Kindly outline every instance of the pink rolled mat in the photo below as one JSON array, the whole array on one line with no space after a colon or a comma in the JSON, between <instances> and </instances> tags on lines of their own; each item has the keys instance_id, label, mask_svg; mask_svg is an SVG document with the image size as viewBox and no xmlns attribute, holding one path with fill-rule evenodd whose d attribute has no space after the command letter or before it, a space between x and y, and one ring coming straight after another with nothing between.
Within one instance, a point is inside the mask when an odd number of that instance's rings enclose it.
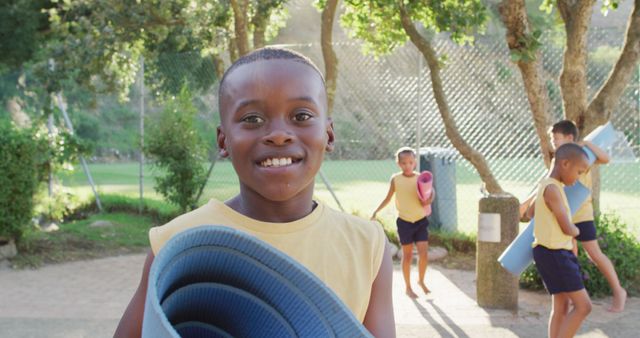
<instances>
[{"instance_id":1,"label":"pink rolled mat","mask_svg":"<svg viewBox=\"0 0 640 338\"><path fill-rule=\"evenodd\" d=\"M417 182L417 190L418 196L421 201L426 201L430 197L432 193L433 177L432 173L429 171L423 171L419 176ZM424 206L426 216L430 215L432 211L431 208L431 204Z\"/></svg>"}]
</instances>

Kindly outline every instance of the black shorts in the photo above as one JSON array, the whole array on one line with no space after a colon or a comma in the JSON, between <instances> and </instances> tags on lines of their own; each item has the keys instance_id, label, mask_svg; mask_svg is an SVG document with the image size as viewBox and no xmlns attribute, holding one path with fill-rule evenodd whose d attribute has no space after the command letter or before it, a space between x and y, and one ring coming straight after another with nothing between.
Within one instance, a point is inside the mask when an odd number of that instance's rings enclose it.
<instances>
[{"instance_id":1,"label":"black shorts","mask_svg":"<svg viewBox=\"0 0 640 338\"><path fill-rule=\"evenodd\" d=\"M584 289L583 278L577 258L571 251L562 249L553 250L540 245L533 248L533 255L536 267L543 281L545 286L550 294L578 291Z\"/></svg>"},{"instance_id":2,"label":"black shorts","mask_svg":"<svg viewBox=\"0 0 640 338\"><path fill-rule=\"evenodd\" d=\"M428 227L429 223L426 216L423 218L413 223L400 219L402 218L397 218L397 228L399 236L400 242L403 245L411 244L415 242L428 241L429 234L428 233Z\"/></svg>"},{"instance_id":3,"label":"black shorts","mask_svg":"<svg viewBox=\"0 0 640 338\"><path fill-rule=\"evenodd\" d=\"M596 230L595 226L594 221L586 221L584 222L580 222L575 224L579 229L580 230L580 234L576 237L577 240L582 242L596 240L597 236L596 235Z\"/></svg>"}]
</instances>

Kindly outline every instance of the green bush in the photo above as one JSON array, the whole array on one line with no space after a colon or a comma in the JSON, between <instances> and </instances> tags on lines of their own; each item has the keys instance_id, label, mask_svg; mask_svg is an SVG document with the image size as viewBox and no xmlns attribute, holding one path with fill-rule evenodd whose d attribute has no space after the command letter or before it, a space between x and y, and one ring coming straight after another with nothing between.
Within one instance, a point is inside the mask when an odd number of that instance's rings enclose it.
<instances>
[{"instance_id":1,"label":"green bush","mask_svg":"<svg viewBox=\"0 0 640 338\"><path fill-rule=\"evenodd\" d=\"M445 247L449 252L458 252L458 253L475 255L476 251L476 236L460 232L450 232L437 229L429 230L429 245Z\"/></svg>"},{"instance_id":2,"label":"green bush","mask_svg":"<svg viewBox=\"0 0 640 338\"><path fill-rule=\"evenodd\" d=\"M100 197L104 213L122 213L139 214L140 198L113 194L102 194ZM163 224L168 222L182 213L175 206L162 201L144 198L143 203L142 214L150 217L156 224ZM81 219L88 218L91 214L98 213L98 209L93 196L88 203L81 205L76 209L74 209L72 214L66 220L75 219Z\"/></svg>"},{"instance_id":3,"label":"green bush","mask_svg":"<svg viewBox=\"0 0 640 338\"><path fill-rule=\"evenodd\" d=\"M46 217L46 220L60 223L77 208L80 206L80 199L75 195L58 187L55 188L53 196L48 196L48 189L40 189L35 196L35 201L34 214Z\"/></svg>"},{"instance_id":4,"label":"green bush","mask_svg":"<svg viewBox=\"0 0 640 338\"><path fill-rule=\"evenodd\" d=\"M192 96L185 85L177 97L167 100L165 109L161 113L160 119L153 124L145 142L145 153L154 160L154 166L163 170L157 170L160 174L155 177L156 185L154 189L168 201L180 207L183 212L196 207L198 190L206 182L206 170L202 165L206 160L206 147L194 127L194 120L197 111L192 102Z\"/></svg>"},{"instance_id":5,"label":"green bush","mask_svg":"<svg viewBox=\"0 0 640 338\"><path fill-rule=\"evenodd\" d=\"M37 170L38 162L38 146L30 130L20 130L16 128L8 121L0 121L0 177L0 238L20 240L25 228L29 226L33 214L34 204L33 198L38 186L38 174Z\"/></svg>"},{"instance_id":6,"label":"green bush","mask_svg":"<svg viewBox=\"0 0 640 338\"><path fill-rule=\"evenodd\" d=\"M621 222L617 216L606 214L596 218L596 226L598 237L598 242L604 254L610 259L614 266L623 287L632 295L640 295L640 243L631 233L625 224ZM603 275L589 259L584 249L580 247L578 259L585 277L585 286L592 297L600 297L611 294L608 283ZM533 264L521 274L520 283L524 288L535 289L543 289L543 284Z\"/></svg>"}]
</instances>

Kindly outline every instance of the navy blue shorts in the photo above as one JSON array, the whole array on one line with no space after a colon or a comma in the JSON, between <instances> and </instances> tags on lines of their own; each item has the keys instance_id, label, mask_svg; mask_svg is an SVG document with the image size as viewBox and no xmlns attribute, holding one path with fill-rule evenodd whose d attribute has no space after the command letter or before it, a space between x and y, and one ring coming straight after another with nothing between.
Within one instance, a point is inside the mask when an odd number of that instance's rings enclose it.
<instances>
[{"instance_id":1,"label":"navy blue shorts","mask_svg":"<svg viewBox=\"0 0 640 338\"><path fill-rule=\"evenodd\" d=\"M411 244L415 242L428 241L428 227L429 223L426 216L423 218L413 223L400 219L402 218L397 218L396 222L399 236L400 242L403 245Z\"/></svg>"},{"instance_id":2,"label":"navy blue shorts","mask_svg":"<svg viewBox=\"0 0 640 338\"><path fill-rule=\"evenodd\" d=\"M584 222L580 222L575 224L579 229L580 230L580 234L576 237L577 240L582 242L596 240L596 230L595 226L594 221L586 221Z\"/></svg>"},{"instance_id":3,"label":"navy blue shorts","mask_svg":"<svg viewBox=\"0 0 640 338\"><path fill-rule=\"evenodd\" d=\"M536 267L549 293L554 294L565 292L572 292L584 289L583 278L577 258L571 251L562 249L552 250L538 244L533 250L533 255Z\"/></svg>"}]
</instances>

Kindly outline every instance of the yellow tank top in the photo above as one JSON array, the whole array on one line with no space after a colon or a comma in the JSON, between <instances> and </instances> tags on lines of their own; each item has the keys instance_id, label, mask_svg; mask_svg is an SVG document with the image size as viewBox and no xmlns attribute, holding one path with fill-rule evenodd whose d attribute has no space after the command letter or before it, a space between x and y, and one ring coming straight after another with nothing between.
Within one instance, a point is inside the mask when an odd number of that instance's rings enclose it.
<instances>
[{"instance_id":1,"label":"yellow tank top","mask_svg":"<svg viewBox=\"0 0 640 338\"><path fill-rule=\"evenodd\" d=\"M547 186L554 185L558 187L562 197L563 205L569 214L569 205L564 190L564 185L557 180L551 177L547 177L540 183L535 202L534 225L534 240L532 247L540 245L550 249L565 249L570 250L573 248L572 237L564 233L552 211L548 208L544 199L544 192Z\"/></svg>"},{"instance_id":2,"label":"yellow tank top","mask_svg":"<svg viewBox=\"0 0 640 338\"><path fill-rule=\"evenodd\" d=\"M580 207L577 212L573 215L572 222L577 223L594 220L594 214L593 207L592 196L590 193L585 201ZM579 176L579 182L583 184L587 188L591 191L593 186L592 181L591 170L589 170Z\"/></svg>"},{"instance_id":3,"label":"yellow tank top","mask_svg":"<svg viewBox=\"0 0 640 338\"><path fill-rule=\"evenodd\" d=\"M415 222L425 217L425 211L418 197L417 190L417 181L419 174L415 172L412 177L404 176L401 172L393 175L391 180L394 185L395 193L395 202L398 213L398 217L409 222Z\"/></svg>"},{"instance_id":4,"label":"yellow tank top","mask_svg":"<svg viewBox=\"0 0 640 338\"><path fill-rule=\"evenodd\" d=\"M368 307L372 284L378 273L383 257L386 237L380 224L334 210L321 203L308 215L296 221L285 223L273 223L257 221L241 214L219 201L210 200L206 205L183 215L162 226L151 228L148 234L153 253L157 254L163 246L173 235L192 227L202 225L223 225L249 233L266 242L290 256L311 271L331 289L362 323Z\"/></svg>"}]
</instances>

